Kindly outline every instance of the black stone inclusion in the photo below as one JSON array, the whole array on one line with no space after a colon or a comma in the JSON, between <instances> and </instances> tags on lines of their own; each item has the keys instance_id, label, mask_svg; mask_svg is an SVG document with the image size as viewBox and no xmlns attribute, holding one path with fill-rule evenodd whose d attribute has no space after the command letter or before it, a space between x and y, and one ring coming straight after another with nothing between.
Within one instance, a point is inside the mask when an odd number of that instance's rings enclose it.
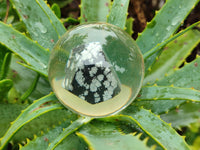
<instances>
[{"instance_id":1,"label":"black stone inclusion","mask_svg":"<svg viewBox=\"0 0 200 150\"><path fill-rule=\"evenodd\" d=\"M105 101L103 97L104 92L108 90L107 89L102 83L108 79L104 73L105 68L103 67L97 67L97 70L96 75L95 73L93 77L90 76L89 72L93 66L94 67L96 66L94 65L86 65L85 64L84 69L80 69L80 68L76 71L73 79L71 84L73 88L73 90L69 90L69 91L78 96L80 95L84 95L84 92L87 91L88 91L88 93L85 97L85 101L89 102L87 103L96 104ZM101 86L97 88L97 91L95 92L90 91L90 88L88 89L87 90L85 86L80 86L76 80L75 77L78 71L80 71L82 72L85 79L84 84L87 83L85 84L91 85L92 80L97 78L98 75L104 75L104 77L102 81L101 82ZM113 90L112 98L118 94L119 93L121 89L117 83L117 87ZM97 93L99 96L101 101L95 102L95 98L94 93ZM109 73L112 71L108 72Z\"/></svg>"}]
</instances>

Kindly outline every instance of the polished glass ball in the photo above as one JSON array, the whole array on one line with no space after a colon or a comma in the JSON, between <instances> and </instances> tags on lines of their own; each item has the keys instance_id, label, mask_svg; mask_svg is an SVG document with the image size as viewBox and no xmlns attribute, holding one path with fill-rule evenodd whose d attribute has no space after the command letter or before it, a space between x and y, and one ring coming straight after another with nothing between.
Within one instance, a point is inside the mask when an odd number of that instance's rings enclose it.
<instances>
[{"instance_id":1,"label":"polished glass ball","mask_svg":"<svg viewBox=\"0 0 200 150\"><path fill-rule=\"evenodd\" d=\"M131 103L136 97L141 87L144 74L144 64L142 55L135 41L123 30L116 26L104 23L95 23L93 24L82 24L70 30L63 35L56 44L51 53L48 72L51 85L55 94L62 104L71 110L85 116L96 117L103 117L117 113Z\"/></svg>"}]
</instances>

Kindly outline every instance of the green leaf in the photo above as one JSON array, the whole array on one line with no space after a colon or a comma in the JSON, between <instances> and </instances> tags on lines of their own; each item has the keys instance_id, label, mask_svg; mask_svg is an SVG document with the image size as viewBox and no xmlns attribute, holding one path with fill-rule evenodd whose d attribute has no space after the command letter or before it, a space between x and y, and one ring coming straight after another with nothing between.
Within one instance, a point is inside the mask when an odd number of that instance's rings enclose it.
<instances>
[{"instance_id":1,"label":"green leaf","mask_svg":"<svg viewBox=\"0 0 200 150\"><path fill-rule=\"evenodd\" d=\"M2 99L4 98L8 95L7 94L13 85L13 84L12 80L8 79L3 79L5 80L1 80L0 83L0 101L4 100Z\"/></svg>"},{"instance_id":2,"label":"green leaf","mask_svg":"<svg viewBox=\"0 0 200 150\"><path fill-rule=\"evenodd\" d=\"M53 110L61 109L63 108L61 104L53 104L54 101L55 103L56 98L53 93L48 95L36 101L24 110L22 112L17 118L14 122L11 122L11 126L10 127L7 131L3 137L2 136L0 143L1 141L0 149L3 149L10 140L20 128L32 120L43 114Z\"/></svg>"},{"instance_id":3,"label":"green leaf","mask_svg":"<svg viewBox=\"0 0 200 150\"><path fill-rule=\"evenodd\" d=\"M73 122L71 122L73 123L66 128L62 130L64 131L60 134L60 135L55 138L57 139L53 139L55 140L51 143L50 144L47 150L51 150L53 149L67 137L71 134L77 130L82 126L90 122L93 118L85 117L80 117L80 118Z\"/></svg>"},{"instance_id":4,"label":"green leaf","mask_svg":"<svg viewBox=\"0 0 200 150\"><path fill-rule=\"evenodd\" d=\"M47 66L49 58L49 51L48 51L22 34L11 27L1 22L0 23L0 44L1 44L5 46L10 50L18 55L29 65L30 65L41 74L42 74L45 76L47 76Z\"/></svg>"},{"instance_id":5,"label":"green leaf","mask_svg":"<svg viewBox=\"0 0 200 150\"><path fill-rule=\"evenodd\" d=\"M14 22L12 25L14 26L12 27L19 31L22 32L26 32L26 28L25 24L21 21L17 21L19 22Z\"/></svg>"},{"instance_id":6,"label":"green leaf","mask_svg":"<svg viewBox=\"0 0 200 150\"><path fill-rule=\"evenodd\" d=\"M175 0L177 1L172 0L168 0L162 8L156 15L137 39L137 43L141 50L143 54L147 52L158 44L169 38L177 29L185 18L194 7L199 1L200 0L189 0L191 1L185 0ZM155 59L159 53L156 53L147 59L145 62L146 69L148 69L151 64L155 61Z\"/></svg>"},{"instance_id":7,"label":"green leaf","mask_svg":"<svg viewBox=\"0 0 200 150\"><path fill-rule=\"evenodd\" d=\"M38 41L38 43L42 46L46 48L52 49L55 43L58 39L61 36L66 32L65 28L63 25L56 16L51 10L45 3L44 0L25 0L27 1L21 0L11 0L12 3L16 9L20 17L25 24L28 31L32 39Z\"/></svg>"},{"instance_id":8,"label":"green leaf","mask_svg":"<svg viewBox=\"0 0 200 150\"><path fill-rule=\"evenodd\" d=\"M92 0L81 0L81 23L88 22L106 22L107 18L107 14L108 15L110 10L111 0L100 0L96 1Z\"/></svg>"},{"instance_id":9,"label":"green leaf","mask_svg":"<svg viewBox=\"0 0 200 150\"><path fill-rule=\"evenodd\" d=\"M200 92L194 89L184 88L177 87L157 86L145 86L147 87L143 87L140 93L137 98L132 104L133 105L128 107L132 107L133 110L136 107L143 107L147 109L151 109L152 112L158 114L162 114L167 112L177 107L186 101L198 101L199 103L199 96Z\"/></svg>"},{"instance_id":10,"label":"green leaf","mask_svg":"<svg viewBox=\"0 0 200 150\"><path fill-rule=\"evenodd\" d=\"M0 2L0 20L3 20L6 14L7 4L6 6L6 2L7 1L3 0L1 1Z\"/></svg>"},{"instance_id":11,"label":"green leaf","mask_svg":"<svg viewBox=\"0 0 200 150\"><path fill-rule=\"evenodd\" d=\"M21 62L22 60L17 57L15 56L17 55L13 55L12 58L10 68L10 70L8 74L8 78L12 80L13 80L15 90L19 93L19 97L14 97L14 99L20 99L20 95L24 94L27 90L27 89L31 87L32 83L36 78L37 77L37 73L36 72L24 67L16 62ZM41 76L40 76L39 80L37 84L36 88L29 97L29 101L30 100L34 101L32 100L38 99L50 93L52 90L48 81ZM10 98L12 98L14 94L11 95L9 94L11 96ZM12 99L8 99L10 100ZM24 82L25 81L27 82Z\"/></svg>"},{"instance_id":12,"label":"green leaf","mask_svg":"<svg viewBox=\"0 0 200 150\"><path fill-rule=\"evenodd\" d=\"M192 148L193 150L197 150L200 149L200 136L197 136L192 146Z\"/></svg>"},{"instance_id":13,"label":"green leaf","mask_svg":"<svg viewBox=\"0 0 200 150\"><path fill-rule=\"evenodd\" d=\"M10 52L6 53L2 64L1 66L0 79L0 80L5 79L8 73L10 65L11 57L12 55Z\"/></svg>"},{"instance_id":14,"label":"green leaf","mask_svg":"<svg viewBox=\"0 0 200 150\"><path fill-rule=\"evenodd\" d=\"M20 143L26 139L27 138L32 139L34 134L39 135L40 135L40 132L46 132L47 129L52 127L53 126L59 125L59 123L64 121L66 122L75 121L73 120L77 119L77 115L73 113L66 109L60 110L61 109L53 111L44 114L44 115L38 117L28 123L24 126L16 133L12 139L12 142L15 143ZM10 125L10 121L11 122L17 118L21 111L27 107L27 104L0 104L0 129L0 137L2 137L8 129Z\"/></svg>"},{"instance_id":15,"label":"green leaf","mask_svg":"<svg viewBox=\"0 0 200 150\"><path fill-rule=\"evenodd\" d=\"M166 113L172 109L176 108L177 107L181 104L185 102L187 100L179 100L175 99L177 100L153 100L139 101L135 100L129 107L132 107L129 109L133 109L134 110L136 108L144 107L146 109L150 110L154 113L157 114L161 114Z\"/></svg>"},{"instance_id":16,"label":"green leaf","mask_svg":"<svg viewBox=\"0 0 200 150\"><path fill-rule=\"evenodd\" d=\"M135 123L148 135L163 148L166 149L175 149L180 150L178 149L185 150L183 149L189 150L189 148L188 146L182 137L178 135L178 133L168 124L162 120L157 116L149 111L142 108L133 110L128 108L121 113L124 115L117 115L109 117L103 118L100 120L109 121L123 121L128 122L134 125Z\"/></svg>"},{"instance_id":17,"label":"green leaf","mask_svg":"<svg viewBox=\"0 0 200 150\"><path fill-rule=\"evenodd\" d=\"M56 128L51 129L46 133L45 133L41 136L35 136L33 140L28 142L25 146L20 146L20 150L36 150L36 149L40 150L44 150L48 148L49 143L50 143L58 136L63 132L63 128L64 128L70 124L70 122L68 121L66 121L60 125L55 127ZM83 149L85 148L85 144L80 141L78 137L74 134L71 134L61 143L54 149L57 150L64 150L62 149L71 150L76 150Z\"/></svg>"},{"instance_id":18,"label":"green leaf","mask_svg":"<svg viewBox=\"0 0 200 150\"><path fill-rule=\"evenodd\" d=\"M158 44L153 48L144 54L143 55L144 60L146 60L151 56L157 52L167 44L177 38L185 33L191 29L195 28L196 26L200 24L200 22L197 22L191 25L185 29L178 33L173 36L172 36L163 42L159 44ZM148 69L150 69L149 67Z\"/></svg>"},{"instance_id":19,"label":"green leaf","mask_svg":"<svg viewBox=\"0 0 200 150\"><path fill-rule=\"evenodd\" d=\"M8 104L0 103L0 128L1 126L0 131L0 137L4 136L3 135L9 127L10 126L10 122L14 120L20 113L22 109L24 109L27 105L12 104Z\"/></svg>"},{"instance_id":20,"label":"green leaf","mask_svg":"<svg viewBox=\"0 0 200 150\"><path fill-rule=\"evenodd\" d=\"M188 126L192 123L199 121L200 117L200 103L194 103L188 102L190 103L185 103L179 107L175 109L170 111L166 114L162 114L161 117L161 118L167 122L171 123L174 128L180 129L182 127Z\"/></svg>"},{"instance_id":21,"label":"green leaf","mask_svg":"<svg viewBox=\"0 0 200 150\"><path fill-rule=\"evenodd\" d=\"M20 98L20 101L23 102L30 96L35 89L37 85L40 75L38 74L32 84L27 90Z\"/></svg>"},{"instance_id":22,"label":"green leaf","mask_svg":"<svg viewBox=\"0 0 200 150\"><path fill-rule=\"evenodd\" d=\"M145 78L145 83L149 82L153 82L157 79L159 79L163 78L165 74L172 74L183 62L186 58L192 51L200 41L200 32L197 30L190 30L176 39L171 42L165 47L164 46L164 50L159 57L156 62L151 68L150 73L149 71Z\"/></svg>"},{"instance_id":23,"label":"green leaf","mask_svg":"<svg viewBox=\"0 0 200 150\"><path fill-rule=\"evenodd\" d=\"M68 17L62 20L64 24L65 23L74 24L79 24L81 22L79 20L72 17Z\"/></svg>"},{"instance_id":24,"label":"green leaf","mask_svg":"<svg viewBox=\"0 0 200 150\"><path fill-rule=\"evenodd\" d=\"M44 11L46 15L47 13L48 17L49 19L50 17L50 22L52 23L56 30L58 34L58 37L62 36L66 31L65 27L64 26L56 16L51 10L46 3L42 0L36 0L37 2Z\"/></svg>"},{"instance_id":25,"label":"green leaf","mask_svg":"<svg viewBox=\"0 0 200 150\"><path fill-rule=\"evenodd\" d=\"M62 8L68 4L72 2L72 0L48 0L48 3L52 5L55 3L56 3Z\"/></svg>"},{"instance_id":26,"label":"green leaf","mask_svg":"<svg viewBox=\"0 0 200 150\"><path fill-rule=\"evenodd\" d=\"M9 51L6 47L0 44L0 67L1 69L4 62L4 58L5 56Z\"/></svg>"},{"instance_id":27,"label":"green leaf","mask_svg":"<svg viewBox=\"0 0 200 150\"><path fill-rule=\"evenodd\" d=\"M52 10L58 18L61 18L61 12L60 8L58 4L54 3L51 7Z\"/></svg>"},{"instance_id":28,"label":"green leaf","mask_svg":"<svg viewBox=\"0 0 200 150\"><path fill-rule=\"evenodd\" d=\"M140 97L137 98L137 100L145 101L146 100L154 100L152 101L159 100L186 100L191 101L200 102L200 91L194 90L195 89L183 88L176 87L160 86L145 86L147 87L143 87L140 93Z\"/></svg>"},{"instance_id":29,"label":"green leaf","mask_svg":"<svg viewBox=\"0 0 200 150\"><path fill-rule=\"evenodd\" d=\"M20 129L12 139L12 141L16 143L20 143L26 139L26 138L33 139L33 137L35 134L39 136L40 136L40 133L43 132L45 133L48 132L48 129L56 126L60 125L60 123L64 121L67 122L71 123L71 121L73 121L77 119L77 115L66 109L56 109L58 110L51 111L47 113L43 114L43 115L36 118L30 122L28 123Z\"/></svg>"},{"instance_id":30,"label":"green leaf","mask_svg":"<svg viewBox=\"0 0 200 150\"><path fill-rule=\"evenodd\" d=\"M126 24L125 28L126 28L125 30L131 37L133 33L133 28L132 30L133 26L133 21L135 20L131 17L126 20Z\"/></svg>"},{"instance_id":31,"label":"green leaf","mask_svg":"<svg viewBox=\"0 0 200 150\"><path fill-rule=\"evenodd\" d=\"M123 29L125 29L125 26L128 13L127 14L129 4L129 0L114 0L111 10L110 14L109 14L107 22L111 24L115 25Z\"/></svg>"},{"instance_id":32,"label":"green leaf","mask_svg":"<svg viewBox=\"0 0 200 150\"><path fill-rule=\"evenodd\" d=\"M190 63L185 65L185 66L180 69L176 71L172 74L156 82L158 85L163 86L168 86L173 84L176 87L193 88L199 90L200 90L200 57L198 56L194 61Z\"/></svg>"},{"instance_id":33,"label":"green leaf","mask_svg":"<svg viewBox=\"0 0 200 150\"><path fill-rule=\"evenodd\" d=\"M156 141L159 145L165 149L182 149L182 150L186 149L190 150L188 146L182 137L180 137L176 131L170 126L167 123L160 119L160 118L149 111L144 109L140 109L134 113L133 114L133 110L127 110L122 114L128 115L135 119L138 124L142 129L145 132Z\"/></svg>"},{"instance_id":34,"label":"green leaf","mask_svg":"<svg viewBox=\"0 0 200 150\"><path fill-rule=\"evenodd\" d=\"M136 134L123 134L118 131L115 125L106 123L98 122L96 124L92 123L83 127L80 131L76 133L79 137L83 139L88 145L89 149L94 150L123 150L121 149L127 150L131 149L138 150L142 150L151 149L146 146L147 144L147 139L143 141L139 139L139 135L137 136L134 135Z\"/></svg>"}]
</instances>

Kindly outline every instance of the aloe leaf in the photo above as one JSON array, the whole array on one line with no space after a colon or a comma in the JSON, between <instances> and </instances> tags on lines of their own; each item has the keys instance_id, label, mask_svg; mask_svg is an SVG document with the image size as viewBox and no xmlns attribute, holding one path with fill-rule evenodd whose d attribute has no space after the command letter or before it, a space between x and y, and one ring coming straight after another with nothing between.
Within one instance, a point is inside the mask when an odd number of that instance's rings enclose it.
<instances>
[{"instance_id":1,"label":"aloe leaf","mask_svg":"<svg viewBox=\"0 0 200 150\"><path fill-rule=\"evenodd\" d=\"M60 8L58 4L54 3L51 7L51 9L55 14L58 18L61 18L61 12Z\"/></svg>"},{"instance_id":2,"label":"aloe leaf","mask_svg":"<svg viewBox=\"0 0 200 150\"><path fill-rule=\"evenodd\" d=\"M48 8L48 5L42 0L36 0L38 4L43 9L46 15L47 13L48 17L49 19L50 17L50 23L51 21L56 30L58 34L58 37L62 36L66 31L65 27L64 26L56 16L51 10L49 6Z\"/></svg>"},{"instance_id":3,"label":"aloe leaf","mask_svg":"<svg viewBox=\"0 0 200 150\"><path fill-rule=\"evenodd\" d=\"M46 149L48 146L49 141L50 143L51 137L56 137L56 135L60 135L55 133L61 133L63 131L62 128L59 128L59 130L56 126L55 130L48 132L52 134L51 135L47 134L42 135L44 136L39 137L35 136L35 139L32 141L28 141L28 143L24 146L20 146L20 150L29 150L42 149ZM57 150L62 150L66 149L67 150L83 150L87 147L85 143L81 142L79 138L74 134L70 135L60 144L54 149Z\"/></svg>"},{"instance_id":4,"label":"aloe leaf","mask_svg":"<svg viewBox=\"0 0 200 150\"><path fill-rule=\"evenodd\" d=\"M48 51L39 45L40 44L35 43L31 40L16 30L9 26L1 22L0 23L0 44L4 45L5 46L10 50L21 57L28 65L30 65L35 68L35 70L41 74L42 74L45 76L47 76L47 67L49 56L49 51Z\"/></svg>"},{"instance_id":5,"label":"aloe leaf","mask_svg":"<svg viewBox=\"0 0 200 150\"><path fill-rule=\"evenodd\" d=\"M164 46L164 50L159 57L154 65L153 65L148 73L145 78L145 83L155 81L156 79L160 79L164 77L165 74L172 74L183 62L186 58L196 46L200 41L200 32L197 30L190 30L176 39L171 42L165 47Z\"/></svg>"},{"instance_id":6,"label":"aloe leaf","mask_svg":"<svg viewBox=\"0 0 200 150\"><path fill-rule=\"evenodd\" d=\"M64 128L70 124L70 122L68 121L66 121L60 125L56 126L48 131L48 132L41 135L42 136L37 136L35 135L34 139L30 141L24 146L20 146L20 150L34 150L38 149L44 150L48 148L49 143L50 143L58 136L63 132L63 128ZM80 140L75 134L71 134L61 143L54 149L57 150L62 150L64 149L69 150L73 150L84 149L86 147L84 143L80 141Z\"/></svg>"},{"instance_id":7,"label":"aloe leaf","mask_svg":"<svg viewBox=\"0 0 200 150\"><path fill-rule=\"evenodd\" d=\"M60 7L61 8L62 8L73 1L74 0L48 0L48 3L52 4L51 5L55 3L57 3Z\"/></svg>"},{"instance_id":8,"label":"aloe leaf","mask_svg":"<svg viewBox=\"0 0 200 150\"><path fill-rule=\"evenodd\" d=\"M125 30L131 37L133 33L133 28L132 30L133 26L133 21L135 20L131 17L127 19L126 22Z\"/></svg>"},{"instance_id":9,"label":"aloe leaf","mask_svg":"<svg viewBox=\"0 0 200 150\"><path fill-rule=\"evenodd\" d=\"M52 141L47 149L47 150L51 150L53 149L64 140L64 139L77 130L82 126L90 122L93 118L85 117L81 117L75 121L71 123L72 124L67 127L68 128L63 129L63 132Z\"/></svg>"},{"instance_id":10,"label":"aloe leaf","mask_svg":"<svg viewBox=\"0 0 200 150\"><path fill-rule=\"evenodd\" d=\"M4 46L0 44L0 69L1 69L4 62L4 58L7 53L9 52L7 48Z\"/></svg>"},{"instance_id":11,"label":"aloe leaf","mask_svg":"<svg viewBox=\"0 0 200 150\"><path fill-rule=\"evenodd\" d=\"M168 124L162 120L161 120L159 116L157 116L149 111L142 108L133 110L128 108L121 113L124 115L117 115L109 117L103 118L100 120L107 121L115 122L118 121L123 121L133 125L137 124L141 129L142 130L149 136L159 145L164 149L185 149L189 150L189 147L181 136Z\"/></svg>"},{"instance_id":12,"label":"aloe leaf","mask_svg":"<svg viewBox=\"0 0 200 150\"><path fill-rule=\"evenodd\" d=\"M10 127L5 134L1 139L1 143L0 148L3 149L10 140L20 128L35 118L43 114L53 110L61 109L63 108L61 104L53 104L54 101L57 100L53 93L48 95L36 101L31 105L24 110L22 112L17 118L14 122L12 122Z\"/></svg>"},{"instance_id":13,"label":"aloe leaf","mask_svg":"<svg viewBox=\"0 0 200 150\"><path fill-rule=\"evenodd\" d=\"M63 35L66 31L64 26L63 25L51 10L45 3L43 0L25 0L27 1L19 0L11 0L12 3L14 7L17 11L20 17L25 24L28 31L32 39L38 41L38 43L42 46L46 48L52 49L55 43L61 35Z\"/></svg>"},{"instance_id":14,"label":"aloe leaf","mask_svg":"<svg viewBox=\"0 0 200 150\"><path fill-rule=\"evenodd\" d=\"M183 100L178 99L174 100L151 100L139 101L135 100L129 107L133 107L129 109L134 109L140 107L144 107L146 109L150 110L154 113L159 115L160 114L166 113L173 109L177 107L186 101L187 100Z\"/></svg>"},{"instance_id":15,"label":"aloe leaf","mask_svg":"<svg viewBox=\"0 0 200 150\"><path fill-rule=\"evenodd\" d=\"M0 79L1 80L5 78L6 78L9 68L12 54L9 52L8 51L5 55L4 60L3 58L3 62L1 66Z\"/></svg>"},{"instance_id":16,"label":"aloe leaf","mask_svg":"<svg viewBox=\"0 0 200 150\"><path fill-rule=\"evenodd\" d=\"M66 109L56 109L58 110L51 111L47 113L43 114L43 115L36 118L21 128L12 139L12 141L16 143L20 143L26 139L27 138L32 139L35 134L39 136L40 136L40 133L43 132L45 133L48 132L48 128L49 129L56 126L60 125L60 123L64 121L65 122L69 122L73 121L77 119L77 115Z\"/></svg>"},{"instance_id":17,"label":"aloe leaf","mask_svg":"<svg viewBox=\"0 0 200 150\"><path fill-rule=\"evenodd\" d=\"M172 41L179 37L188 31L194 28L200 24L200 21L197 22L191 25L185 29L178 33L173 36L172 36L163 42L159 44L158 44L153 48L147 52L143 54L144 59L146 60L151 56L157 52L167 44Z\"/></svg>"},{"instance_id":18,"label":"aloe leaf","mask_svg":"<svg viewBox=\"0 0 200 150\"><path fill-rule=\"evenodd\" d=\"M177 70L172 74L168 76L168 75L163 78L160 80L156 81L156 84L159 86L170 86L172 85L176 87L185 88L189 88L193 89L200 90L200 57L197 57L197 59L181 68ZM136 105L138 106L142 106L143 104L145 108L153 109L152 110L152 111L160 114L168 111L172 108L174 108L185 102L184 100L177 100L179 99L171 101L172 100L165 100L165 102L158 103L155 101L145 101L143 102L141 101L137 103L136 101ZM166 106L164 110L163 108L164 111L162 111L160 106ZM149 107L152 106L152 108ZM186 92L187 94L187 91Z\"/></svg>"},{"instance_id":19,"label":"aloe leaf","mask_svg":"<svg viewBox=\"0 0 200 150\"><path fill-rule=\"evenodd\" d=\"M162 8L147 26L140 36L139 35L136 41L141 50L143 54L147 52L158 44L161 43L170 37L177 29L185 18L194 7L199 1L200 0L189 0L191 1L185 0L179 0L173 1L175 0L168 0ZM149 57L145 62L146 68L148 69L151 64L152 64L159 53L157 53Z\"/></svg>"},{"instance_id":20,"label":"aloe leaf","mask_svg":"<svg viewBox=\"0 0 200 150\"><path fill-rule=\"evenodd\" d=\"M0 103L0 128L1 126L0 131L0 137L4 136L3 135L9 127L10 126L10 122L12 121L20 114L21 110L23 110L27 105L12 104L8 104Z\"/></svg>"},{"instance_id":21,"label":"aloe leaf","mask_svg":"<svg viewBox=\"0 0 200 150\"><path fill-rule=\"evenodd\" d=\"M179 136L177 132L168 124L162 120L157 116L149 111L144 109L140 109L134 113L133 114L133 110L127 110L122 114L128 115L135 119L138 124L142 129L145 132L156 141L159 145L165 149L187 149L189 150L189 147L181 136Z\"/></svg>"},{"instance_id":22,"label":"aloe leaf","mask_svg":"<svg viewBox=\"0 0 200 150\"><path fill-rule=\"evenodd\" d=\"M147 147L147 139L143 141L141 140L139 135L136 136L135 134L124 134L119 132L116 126L112 124L104 123L101 122L97 124L89 124L85 126L78 132L76 134L88 144L89 149L94 150L119 150L123 150L121 149L127 150L131 149L138 150L146 150L151 148Z\"/></svg>"},{"instance_id":23,"label":"aloe leaf","mask_svg":"<svg viewBox=\"0 0 200 150\"><path fill-rule=\"evenodd\" d=\"M0 83L0 101L2 101L4 97L6 97L7 94L13 85L13 84L12 80L8 79L3 79L5 80L1 80Z\"/></svg>"},{"instance_id":24,"label":"aloe leaf","mask_svg":"<svg viewBox=\"0 0 200 150\"><path fill-rule=\"evenodd\" d=\"M32 84L27 90L20 98L20 101L23 102L30 96L35 89L37 85L40 75L38 74Z\"/></svg>"},{"instance_id":25,"label":"aloe leaf","mask_svg":"<svg viewBox=\"0 0 200 150\"><path fill-rule=\"evenodd\" d=\"M22 32L26 32L26 28L25 24L21 21L16 22L12 23L13 27L14 28L19 31Z\"/></svg>"},{"instance_id":26,"label":"aloe leaf","mask_svg":"<svg viewBox=\"0 0 200 150\"><path fill-rule=\"evenodd\" d=\"M154 55L156 55L156 51L157 53L157 54L161 52L160 50L167 44L173 40L177 38L185 33L191 29L197 26L197 24L198 26L200 22L197 22L193 24L187 28L178 33L171 37L166 40L160 44L156 44L158 45L156 46L144 54L143 53L143 57L146 63L148 60L148 58L149 58ZM146 69L145 67L146 71L148 70L151 71L151 68L149 67L151 64L152 63L147 63L149 64L146 64ZM155 61L158 56L155 56L157 57L153 60Z\"/></svg>"},{"instance_id":27,"label":"aloe leaf","mask_svg":"<svg viewBox=\"0 0 200 150\"><path fill-rule=\"evenodd\" d=\"M143 87L140 93L137 98L132 104L132 105L128 107L132 107L132 109L135 109L135 107L143 107L147 109L151 109L152 112L158 114L162 114L167 112L177 107L186 101L198 101L199 103L199 91L198 91L194 89L184 88L169 86L158 86L154 85L156 86L149 86Z\"/></svg>"},{"instance_id":28,"label":"aloe leaf","mask_svg":"<svg viewBox=\"0 0 200 150\"><path fill-rule=\"evenodd\" d=\"M39 135L40 137L40 132L46 132L47 128L52 128L50 127L59 125L59 122L61 122L65 121L66 124L67 120L69 122L77 119L77 115L71 112L66 109L58 109L60 110L56 110L43 114L43 115L36 118L28 123L24 126L16 133L12 139L12 142L15 143L20 143L26 139L27 138L32 139L34 134ZM0 129L0 137L2 137L8 129L10 125L10 121L11 122L17 118L21 111L27 107L27 104L2 104L4 103L0 104Z\"/></svg>"},{"instance_id":29,"label":"aloe leaf","mask_svg":"<svg viewBox=\"0 0 200 150\"><path fill-rule=\"evenodd\" d=\"M188 126L192 123L193 123L197 122L200 118L200 103L194 103L188 102L190 103L185 103L175 109L170 111L166 114L163 114L162 113L161 118L167 122L170 122L174 128L180 129L182 127Z\"/></svg>"},{"instance_id":30,"label":"aloe leaf","mask_svg":"<svg viewBox=\"0 0 200 150\"><path fill-rule=\"evenodd\" d=\"M90 0L81 0L81 23L88 22L106 22L107 18L107 14L108 15L110 10L111 0L102 0L98 1Z\"/></svg>"},{"instance_id":31,"label":"aloe leaf","mask_svg":"<svg viewBox=\"0 0 200 150\"><path fill-rule=\"evenodd\" d=\"M0 20L3 20L5 16L7 7L6 2L5 0L1 1L0 2Z\"/></svg>"},{"instance_id":32,"label":"aloe leaf","mask_svg":"<svg viewBox=\"0 0 200 150\"><path fill-rule=\"evenodd\" d=\"M79 24L81 22L79 20L72 17L68 17L62 20L64 24L65 23L74 24Z\"/></svg>"},{"instance_id":33,"label":"aloe leaf","mask_svg":"<svg viewBox=\"0 0 200 150\"><path fill-rule=\"evenodd\" d=\"M193 88L199 90L200 90L200 58L198 55L197 57L194 61L190 63L185 65L185 66L180 69L176 71L172 74L168 76L164 76L166 77L156 82L159 85L164 86L168 86L173 84L176 87Z\"/></svg>"},{"instance_id":34,"label":"aloe leaf","mask_svg":"<svg viewBox=\"0 0 200 150\"><path fill-rule=\"evenodd\" d=\"M115 25L123 29L125 29L125 26L128 13L127 14L129 4L129 0L114 0L114 2L113 2L110 14L109 14L107 22L111 24Z\"/></svg>"},{"instance_id":35,"label":"aloe leaf","mask_svg":"<svg viewBox=\"0 0 200 150\"><path fill-rule=\"evenodd\" d=\"M200 147L200 136L197 136L192 145L192 149L194 150L198 150Z\"/></svg>"},{"instance_id":36,"label":"aloe leaf","mask_svg":"<svg viewBox=\"0 0 200 150\"><path fill-rule=\"evenodd\" d=\"M18 93L18 97L14 97L14 94L13 94L9 92L9 100L13 99L12 98L16 99L20 99L20 96L26 92L31 86L33 81L36 79L37 75L37 73L36 72L24 67L16 62L21 62L22 60L17 57L15 56L17 55L13 55L11 60L10 69L7 78L12 79L14 84L13 86L17 92ZM44 77L40 76L39 80L37 84L36 88L28 98L28 99L34 101L32 100L38 99L50 93L52 90L49 83ZM25 81L27 82L24 82Z\"/></svg>"},{"instance_id":37,"label":"aloe leaf","mask_svg":"<svg viewBox=\"0 0 200 150\"><path fill-rule=\"evenodd\" d=\"M140 97L137 98L137 100L145 101L148 100L178 100L186 100L191 101L200 102L200 91L194 89L174 87L162 86L145 86L147 87L143 87L140 93Z\"/></svg>"}]
</instances>

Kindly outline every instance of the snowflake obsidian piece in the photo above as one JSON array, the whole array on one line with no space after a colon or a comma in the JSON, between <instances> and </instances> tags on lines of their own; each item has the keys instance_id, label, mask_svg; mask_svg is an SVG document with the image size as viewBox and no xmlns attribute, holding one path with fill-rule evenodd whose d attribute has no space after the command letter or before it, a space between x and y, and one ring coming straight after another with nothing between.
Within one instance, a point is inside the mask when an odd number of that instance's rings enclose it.
<instances>
[{"instance_id":1,"label":"snowflake obsidian piece","mask_svg":"<svg viewBox=\"0 0 200 150\"><path fill-rule=\"evenodd\" d=\"M72 50L69 57L68 61L66 65L66 76L64 82L64 88L68 90L77 96L86 101L92 104L96 104L110 99L117 95L121 90L120 85L121 85L119 80L108 59L104 53L101 46L99 42L94 42L87 45L84 45L80 46L77 48Z\"/></svg>"}]
</instances>

